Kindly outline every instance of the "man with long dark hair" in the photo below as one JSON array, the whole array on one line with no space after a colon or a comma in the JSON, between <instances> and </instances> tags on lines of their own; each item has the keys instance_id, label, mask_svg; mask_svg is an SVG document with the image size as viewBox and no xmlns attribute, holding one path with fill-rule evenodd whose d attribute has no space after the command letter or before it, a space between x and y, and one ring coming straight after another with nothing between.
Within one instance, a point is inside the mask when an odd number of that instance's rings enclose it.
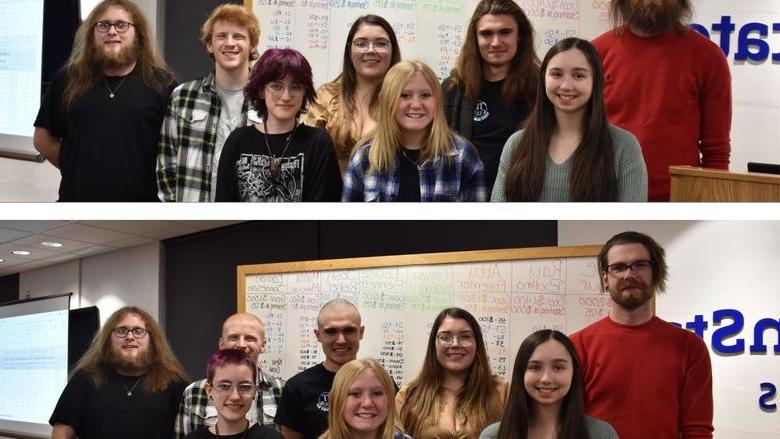
<instances>
[{"instance_id":1,"label":"man with long dark hair","mask_svg":"<svg viewBox=\"0 0 780 439\"><path fill-rule=\"evenodd\" d=\"M35 122L34 145L52 164L60 168L62 178L59 190L59 201L156 201L155 161L160 128L167 99L174 85L173 76L155 50L151 32L147 21L137 6L129 0L105 0L97 5L78 29L70 58L51 86L42 104Z\"/></svg>"},{"instance_id":2,"label":"man with long dark hair","mask_svg":"<svg viewBox=\"0 0 780 439\"><path fill-rule=\"evenodd\" d=\"M598 257L598 266L603 287L611 299L608 316L571 335L582 363L586 410L587 415L608 421L622 438L713 438L713 420L712 369L706 345L696 334L668 323L655 315L654 297L657 291L664 292L668 273L664 249L650 237L641 233L628 231L614 236L602 247Z\"/></svg>"},{"instance_id":3,"label":"man with long dark hair","mask_svg":"<svg viewBox=\"0 0 780 439\"><path fill-rule=\"evenodd\" d=\"M442 83L445 114L450 127L475 145L485 168L485 185L488 190L488 199L496 178L499 161L504 144L511 134L518 130L530 112L534 102L536 79L539 73L539 60L534 50L533 31L530 21L520 7L512 0L482 0L477 5L471 18L457 62L449 77Z\"/></svg>"},{"instance_id":4,"label":"man with long dark hair","mask_svg":"<svg viewBox=\"0 0 780 439\"><path fill-rule=\"evenodd\" d=\"M686 165L710 168L728 169L730 157L731 97L731 78L725 55L716 44L685 25L692 15L690 0L613 0L610 5L610 14L615 27L592 41L603 61L606 79L605 101L610 123L632 132L640 142L648 169L650 201L668 201L670 196L669 165Z\"/></svg>"},{"instance_id":5,"label":"man with long dark hair","mask_svg":"<svg viewBox=\"0 0 780 439\"><path fill-rule=\"evenodd\" d=\"M181 84L173 92L167 107L161 131L157 161L158 197L163 201L196 202L214 201L217 183L217 171L222 148L228 136L234 129L251 123L248 119L249 106L243 92L249 76L250 60L256 59L260 32L258 21L254 14L241 5L221 4L214 9L201 27L201 40L214 63L214 70L202 78Z\"/></svg>"},{"instance_id":6,"label":"man with long dark hair","mask_svg":"<svg viewBox=\"0 0 780 439\"><path fill-rule=\"evenodd\" d=\"M53 426L52 439L91 439L124 438L167 439L172 437L176 410L187 378L181 366L174 356L159 326L147 312L136 307L126 306L112 314L95 337L90 347L74 367L69 380L59 399L49 422Z\"/></svg>"}]
</instances>

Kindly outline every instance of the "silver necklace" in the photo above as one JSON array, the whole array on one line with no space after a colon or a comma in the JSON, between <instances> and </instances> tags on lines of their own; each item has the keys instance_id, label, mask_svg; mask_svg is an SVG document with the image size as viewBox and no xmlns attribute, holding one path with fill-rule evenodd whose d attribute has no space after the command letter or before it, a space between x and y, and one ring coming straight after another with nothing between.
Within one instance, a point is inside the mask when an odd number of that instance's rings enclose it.
<instances>
[{"instance_id":1,"label":"silver necklace","mask_svg":"<svg viewBox=\"0 0 780 439\"><path fill-rule=\"evenodd\" d=\"M127 393L126 393L128 397L131 397L135 388L144 376L139 376L134 383L129 389L125 383L124 378L120 376L120 380L121 380L124 387L127 391Z\"/></svg>"},{"instance_id":2,"label":"silver necklace","mask_svg":"<svg viewBox=\"0 0 780 439\"><path fill-rule=\"evenodd\" d=\"M406 149L402 147L401 150L401 152L403 156L404 157L417 168L419 169L419 165L420 166L418 162L414 160L406 154Z\"/></svg>"},{"instance_id":3,"label":"silver necklace","mask_svg":"<svg viewBox=\"0 0 780 439\"><path fill-rule=\"evenodd\" d=\"M271 149L267 137L267 125L264 119L263 121L263 135L268 152L271 157L270 171L272 176L275 178L278 178L280 171L281 166L281 162L289 146L294 135L298 125L297 121L291 133L287 137L284 148L280 156L277 158Z\"/></svg>"},{"instance_id":4,"label":"silver necklace","mask_svg":"<svg viewBox=\"0 0 780 439\"><path fill-rule=\"evenodd\" d=\"M109 87L108 82L106 78L104 78L104 82L108 91L109 91L109 96L112 100L115 96L115 94L123 84L129 75L129 74L125 76L124 76L120 82L113 90Z\"/></svg>"}]
</instances>

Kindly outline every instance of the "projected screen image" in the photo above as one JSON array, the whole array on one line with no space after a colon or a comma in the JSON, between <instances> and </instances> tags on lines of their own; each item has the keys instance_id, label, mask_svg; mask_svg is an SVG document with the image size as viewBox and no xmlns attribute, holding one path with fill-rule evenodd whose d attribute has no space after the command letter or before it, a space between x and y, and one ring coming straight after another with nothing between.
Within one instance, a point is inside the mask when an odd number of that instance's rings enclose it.
<instances>
[{"instance_id":1,"label":"projected screen image","mask_svg":"<svg viewBox=\"0 0 780 439\"><path fill-rule=\"evenodd\" d=\"M31 139L34 129L33 124L40 104L43 39L43 0L0 0L0 96L0 146L7 149L33 150Z\"/></svg>"}]
</instances>

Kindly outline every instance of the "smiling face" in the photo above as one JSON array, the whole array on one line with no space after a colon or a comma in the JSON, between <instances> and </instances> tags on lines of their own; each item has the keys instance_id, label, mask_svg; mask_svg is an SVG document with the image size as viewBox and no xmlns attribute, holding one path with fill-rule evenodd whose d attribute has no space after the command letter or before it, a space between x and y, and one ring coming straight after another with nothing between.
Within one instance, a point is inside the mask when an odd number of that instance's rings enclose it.
<instances>
[{"instance_id":1,"label":"smiling face","mask_svg":"<svg viewBox=\"0 0 780 439\"><path fill-rule=\"evenodd\" d=\"M418 72L413 74L403 87L395 113L395 118L403 138L421 138L426 132L433 120L437 108L431 85L426 80L422 73ZM421 145L403 145L408 147L423 146Z\"/></svg>"},{"instance_id":2,"label":"smiling face","mask_svg":"<svg viewBox=\"0 0 780 439\"><path fill-rule=\"evenodd\" d=\"M367 81L375 81L380 79L385 75L389 68L393 50L388 33L381 26L368 24L363 24L358 29L354 35L352 40L351 51L351 60L356 72L358 78ZM364 43L367 45L363 48L358 48L357 45L361 45Z\"/></svg>"},{"instance_id":3,"label":"smiling face","mask_svg":"<svg viewBox=\"0 0 780 439\"><path fill-rule=\"evenodd\" d=\"M123 327L131 330L124 336L119 336L115 333L111 333L111 338L112 362L117 368L126 373L132 373L144 371L148 365L149 359L149 341L150 337L148 333L141 336L134 335L132 329L137 328L147 328L144 322L138 315L131 313L127 313L118 323L114 328Z\"/></svg>"},{"instance_id":4,"label":"smiling face","mask_svg":"<svg viewBox=\"0 0 780 439\"><path fill-rule=\"evenodd\" d=\"M215 369L212 383L206 385L206 392L213 401L219 417L223 423L230 423L243 422L247 413L252 406L252 401L256 393L256 389L253 379L253 372L250 367L244 364L233 364L229 363Z\"/></svg>"},{"instance_id":5,"label":"smiling face","mask_svg":"<svg viewBox=\"0 0 780 439\"><path fill-rule=\"evenodd\" d=\"M614 303L626 310L633 310L647 303L652 297L654 288L652 266L638 269L629 268L620 274L611 274L609 269L602 273L602 281L607 288ZM618 264L630 265L640 261L652 261L651 257L646 247L639 243L630 243L626 244L617 244L610 248L607 254L607 266Z\"/></svg>"},{"instance_id":6,"label":"smiling face","mask_svg":"<svg viewBox=\"0 0 780 439\"><path fill-rule=\"evenodd\" d=\"M247 70L249 67L249 55L254 48L250 46L249 33L246 28L228 21L222 20L218 20L213 25L211 41L206 46L209 53L214 57L216 69L230 72L240 70Z\"/></svg>"},{"instance_id":7,"label":"smiling face","mask_svg":"<svg viewBox=\"0 0 780 439\"><path fill-rule=\"evenodd\" d=\"M93 30L94 41L95 45L95 56L96 60L100 65L108 67L122 67L130 65L134 62L136 57L135 50L136 38L135 27L131 26L123 33L118 32L115 26L111 26L107 32L101 33L96 26ZM106 10L97 20L106 22L115 23L122 21L129 23L133 22L132 18L126 10L118 6L110 6Z\"/></svg>"},{"instance_id":8,"label":"smiling face","mask_svg":"<svg viewBox=\"0 0 780 439\"><path fill-rule=\"evenodd\" d=\"M305 92L305 87L299 83L295 83L289 76L284 79L273 81L265 85L262 94L267 110L267 123L272 123L284 125L289 123L297 118L298 113L302 106Z\"/></svg>"},{"instance_id":9,"label":"smiling face","mask_svg":"<svg viewBox=\"0 0 780 439\"><path fill-rule=\"evenodd\" d=\"M503 14L499 15L486 14L479 19L476 26L477 43L483 63L490 68L495 69L508 69L511 62L517 53L519 33L517 24L514 18L510 15Z\"/></svg>"},{"instance_id":10,"label":"smiling face","mask_svg":"<svg viewBox=\"0 0 780 439\"><path fill-rule=\"evenodd\" d=\"M475 358L477 346L474 332L466 320L458 318L446 317L443 320L436 333L436 355L439 363L446 373L450 373L456 375L463 375L472 365Z\"/></svg>"},{"instance_id":11,"label":"smiling face","mask_svg":"<svg viewBox=\"0 0 780 439\"><path fill-rule=\"evenodd\" d=\"M581 114L591 97L593 86L593 73L586 57L580 50L573 48L559 53L550 59L545 72L545 83L546 95L554 107L557 113Z\"/></svg>"},{"instance_id":12,"label":"smiling face","mask_svg":"<svg viewBox=\"0 0 780 439\"><path fill-rule=\"evenodd\" d=\"M524 376L524 386L528 396L538 405L554 405L560 407L563 399L570 389L573 375L573 366L571 356L564 345L556 340L549 340L537 346L530 358Z\"/></svg>"},{"instance_id":13,"label":"smiling face","mask_svg":"<svg viewBox=\"0 0 780 439\"><path fill-rule=\"evenodd\" d=\"M347 362L355 359L363 336L364 327L360 325L360 318L354 308L347 306L333 306L322 311L318 318L318 327L315 331L316 338L321 343L326 359L324 364L327 370L334 371Z\"/></svg>"},{"instance_id":14,"label":"smiling face","mask_svg":"<svg viewBox=\"0 0 780 439\"><path fill-rule=\"evenodd\" d=\"M256 360L260 354L265 352L266 346L265 330L263 325L258 319L246 314L237 314L230 317L224 322L222 332L219 341L219 349L241 349L249 353L252 358Z\"/></svg>"},{"instance_id":15,"label":"smiling face","mask_svg":"<svg viewBox=\"0 0 780 439\"><path fill-rule=\"evenodd\" d=\"M377 430L381 427L388 415L388 397L382 384L372 369L366 369L357 375L349 388L343 411L344 420L355 437L376 437Z\"/></svg>"}]
</instances>

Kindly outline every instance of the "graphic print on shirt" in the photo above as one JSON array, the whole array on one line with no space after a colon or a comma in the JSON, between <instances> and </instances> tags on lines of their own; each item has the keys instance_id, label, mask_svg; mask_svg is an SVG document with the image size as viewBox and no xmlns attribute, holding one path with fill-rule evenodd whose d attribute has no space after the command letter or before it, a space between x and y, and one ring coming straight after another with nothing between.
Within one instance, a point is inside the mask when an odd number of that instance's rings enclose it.
<instances>
[{"instance_id":1,"label":"graphic print on shirt","mask_svg":"<svg viewBox=\"0 0 780 439\"><path fill-rule=\"evenodd\" d=\"M236 173L238 180L238 188L241 201L249 202L302 202L304 175L303 169L304 163L304 153L293 156L286 156L280 159L275 159L265 154L241 154L236 164ZM279 171L274 174L271 170L271 160L281 160Z\"/></svg>"},{"instance_id":2,"label":"graphic print on shirt","mask_svg":"<svg viewBox=\"0 0 780 439\"><path fill-rule=\"evenodd\" d=\"M320 410L324 412L328 412L329 408L329 392L324 392L319 395L318 402L316 403L316 407Z\"/></svg>"},{"instance_id":3,"label":"graphic print on shirt","mask_svg":"<svg viewBox=\"0 0 780 439\"><path fill-rule=\"evenodd\" d=\"M473 122L480 122L486 120L490 115L489 110L486 102L481 100L477 102L473 115Z\"/></svg>"}]
</instances>

